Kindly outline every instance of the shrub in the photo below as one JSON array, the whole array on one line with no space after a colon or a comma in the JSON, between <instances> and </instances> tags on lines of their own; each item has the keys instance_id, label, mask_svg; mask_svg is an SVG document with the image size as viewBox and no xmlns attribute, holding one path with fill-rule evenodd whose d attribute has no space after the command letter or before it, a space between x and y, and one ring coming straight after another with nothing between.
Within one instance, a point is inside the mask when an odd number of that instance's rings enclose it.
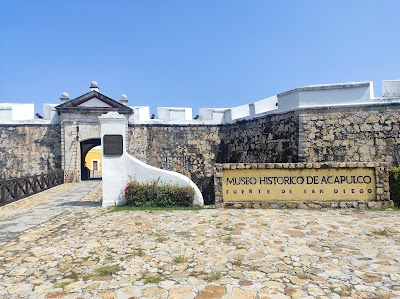
<instances>
[{"instance_id":1,"label":"shrub","mask_svg":"<svg viewBox=\"0 0 400 299\"><path fill-rule=\"evenodd\" d=\"M391 199L396 207L400 207L400 167L393 167L388 169L389 175L390 195Z\"/></svg>"},{"instance_id":2,"label":"shrub","mask_svg":"<svg viewBox=\"0 0 400 299\"><path fill-rule=\"evenodd\" d=\"M193 205L195 191L192 187L184 187L168 184L159 185L157 181L154 181L150 183L140 183L136 181L130 181L125 188L124 193L127 205L141 207L188 207Z\"/></svg>"}]
</instances>

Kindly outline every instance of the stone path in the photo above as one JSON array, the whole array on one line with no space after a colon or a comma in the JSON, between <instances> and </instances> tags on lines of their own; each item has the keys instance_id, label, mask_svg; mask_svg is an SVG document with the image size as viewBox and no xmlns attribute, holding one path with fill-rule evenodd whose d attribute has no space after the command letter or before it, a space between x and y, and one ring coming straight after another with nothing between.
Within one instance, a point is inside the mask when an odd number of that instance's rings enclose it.
<instances>
[{"instance_id":1,"label":"stone path","mask_svg":"<svg viewBox=\"0 0 400 299\"><path fill-rule=\"evenodd\" d=\"M79 184L67 184L50 189L43 192L0 208L0 245L12 240L21 233L40 224L44 223L57 216L70 210L74 207L81 206L101 206L101 181L86 181Z\"/></svg>"},{"instance_id":2,"label":"stone path","mask_svg":"<svg viewBox=\"0 0 400 299\"><path fill-rule=\"evenodd\" d=\"M31 200L32 208L26 199L20 205L26 205L24 209L18 209L18 204L0 209L0 227L4 222L24 219L26 211L34 213L46 205L51 212L37 224L19 230L0 245L0 297L11 298L193 298L199 299L210 298L272 298L400 298L400 211L364 211L342 210L317 211L307 210L220 210L208 209L196 211L137 211L111 212L107 209L92 205L100 199L98 187L92 182L88 182L94 185L64 185L62 190L54 191L54 198Z\"/></svg>"}]
</instances>

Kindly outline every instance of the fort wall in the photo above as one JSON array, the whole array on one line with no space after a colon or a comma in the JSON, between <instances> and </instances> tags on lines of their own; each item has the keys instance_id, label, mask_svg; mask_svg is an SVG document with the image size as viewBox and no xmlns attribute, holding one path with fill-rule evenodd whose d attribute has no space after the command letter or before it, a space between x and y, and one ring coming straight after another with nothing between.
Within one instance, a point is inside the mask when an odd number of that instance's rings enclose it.
<instances>
[{"instance_id":1,"label":"fort wall","mask_svg":"<svg viewBox=\"0 0 400 299\"><path fill-rule=\"evenodd\" d=\"M276 163L298 162L298 146L299 120L297 111L286 112L286 113L267 115L255 119L247 120L243 120L223 127L221 136L223 151L225 156L221 155L217 163L263 163L265 162Z\"/></svg>"},{"instance_id":2,"label":"fort wall","mask_svg":"<svg viewBox=\"0 0 400 299\"><path fill-rule=\"evenodd\" d=\"M45 173L61 168L61 130L60 125L31 125L33 124L8 125L2 124L0 128L0 179L5 179Z\"/></svg>"},{"instance_id":3,"label":"fort wall","mask_svg":"<svg viewBox=\"0 0 400 299\"><path fill-rule=\"evenodd\" d=\"M400 166L400 81L384 81L383 88L384 93L382 98L374 97L372 83L368 82L310 86L296 89L246 105L228 108L201 108L199 117L192 119L190 108L163 107L159 109L159 118L151 119L149 115L149 107L132 107L133 114L128 115L127 134L127 152L138 159L152 166L179 172L191 178L199 187L203 194L206 205L214 202L214 165L221 163L299 163L322 162L387 162L389 166ZM98 117L101 113L88 114L84 108L81 114L64 113L60 118L54 110L50 119L23 121L0 119L0 178L8 178L36 174L62 168L79 180L80 167L71 165L79 165L80 153L78 142L92 138L100 138Z\"/></svg>"},{"instance_id":4,"label":"fort wall","mask_svg":"<svg viewBox=\"0 0 400 299\"><path fill-rule=\"evenodd\" d=\"M223 134L221 131L221 126L204 125L200 126L180 125L128 125L128 153L140 160L150 165L163 169L175 171L185 175L192 179L202 192L205 204L213 203L214 199L213 172L214 164L226 156L225 150L221 145L221 137Z\"/></svg>"},{"instance_id":5,"label":"fort wall","mask_svg":"<svg viewBox=\"0 0 400 299\"><path fill-rule=\"evenodd\" d=\"M308 109L299 111L299 161L304 162L385 162L392 166L400 166L400 103L389 103L380 105L366 106L356 106L343 108L317 109Z\"/></svg>"}]
</instances>

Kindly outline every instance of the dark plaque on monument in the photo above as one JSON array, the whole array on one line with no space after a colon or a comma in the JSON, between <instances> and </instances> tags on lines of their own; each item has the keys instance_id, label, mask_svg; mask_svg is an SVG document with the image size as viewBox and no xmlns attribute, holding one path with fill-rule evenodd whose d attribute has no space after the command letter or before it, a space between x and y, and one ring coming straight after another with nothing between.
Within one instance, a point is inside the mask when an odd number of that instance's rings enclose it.
<instances>
[{"instance_id":1,"label":"dark plaque on monument","mask_svg":"<svg viewBox=\"0 0 400 299\"><path fill-rule=\"evenodd\" d=\"M105 156L121 156L123 153L123 136L121 135L104 135L103 140L104 147L103 145L103 147Z\"/></svg>"}]
</instances>

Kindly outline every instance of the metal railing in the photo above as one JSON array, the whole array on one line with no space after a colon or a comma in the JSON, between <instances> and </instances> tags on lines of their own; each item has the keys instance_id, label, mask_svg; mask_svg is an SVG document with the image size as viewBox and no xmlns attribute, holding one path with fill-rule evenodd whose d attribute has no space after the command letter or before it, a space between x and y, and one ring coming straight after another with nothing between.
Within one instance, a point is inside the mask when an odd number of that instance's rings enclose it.
<instances>
[{"instance_id":1,"label":"metal railing","mask_svg":"<svg viewBox=\"0 0 400 299\"><path fill-rule=\"evenodd\" d=\"M43 191L53 187L64 183L64 170L59 170L50 173L26 177L9 179L5 180L0 180L0 206L2 206L18 200Z\"/></svg>"}]
</instances>

